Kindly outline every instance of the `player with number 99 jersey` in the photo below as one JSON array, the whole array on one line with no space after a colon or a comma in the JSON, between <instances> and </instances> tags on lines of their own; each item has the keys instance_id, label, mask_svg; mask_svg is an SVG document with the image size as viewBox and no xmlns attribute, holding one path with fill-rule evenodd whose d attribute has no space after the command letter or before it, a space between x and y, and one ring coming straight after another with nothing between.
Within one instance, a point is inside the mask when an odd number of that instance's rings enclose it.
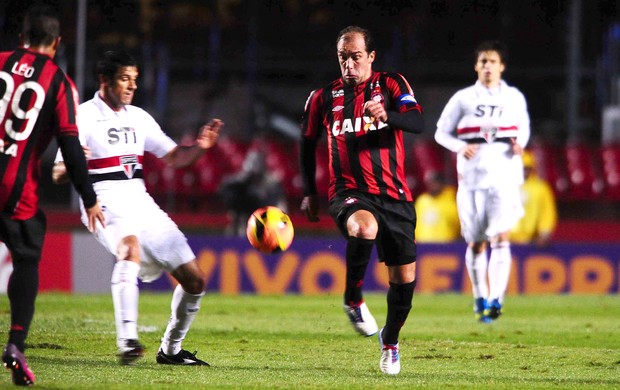
<instances>
[{"instance_id":1,"label":"player with number 99 jersey","mask_svg":"<svg viewBox=\"0 0 620 390\"><path fill-rule=\"evenodd\" d=\"M72 81L49 56L20 47L11 52L0 53L0 136L3 141L0 145L0 207L3 212L10 213L13 219L24 220L34 217L38 208L37 186L40 175L40 158L54 136L79 136L75 118L78 96ZM92 207L97 200L91 188L86 207Z\"/></svg>"}]
</instances>

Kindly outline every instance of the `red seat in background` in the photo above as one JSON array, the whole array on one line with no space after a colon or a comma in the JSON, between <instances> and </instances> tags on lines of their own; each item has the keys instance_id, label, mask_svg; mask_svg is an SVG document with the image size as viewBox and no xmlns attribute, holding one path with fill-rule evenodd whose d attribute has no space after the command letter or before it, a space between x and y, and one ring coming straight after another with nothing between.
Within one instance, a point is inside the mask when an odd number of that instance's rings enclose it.
<instances>
[{"instance_id":1,"label":"red seat in background","mask_svg":"<svg viewBox=\"0 0 620 390\"><path fill-rule=\"evenodd\" d=\"M329 169L328 150L326 142L321 142L317 145L316 154L316 161L315 180L318 194L322 197L326 197L329 184ZM295 161L296 166L294 175L291 183L294 188L293 192L293 196L297 197L297 196L301 197L303 194L303 184L300 171L299 161ZM297 154L297 159L300 157Z\"/></svg>"},{"instance_id":2,"label":"red seat in background","mask_svg":"<svg viewBox=\"0 0 620 390\"><path fill-rule=\"evenodd\" d=\"M174 189L175 174L173 168L167 166L167 165L163 160L148 152L145 152L143 160L143 174L146 188L153 198L159 202L166 200L170 194Z\"/></svg>"},{"instance_id":3,"label":"red seat in background","mask_svg":"<svg viewBox=\"0 0 620 390\"><path fill-rule=\"evenodd\" d=\"M239 156L231 160L230 155L227 155L220 149L216 147L206 151L201 158L197 160L192 169L196 182L195 181L196 192L204 201L208 201L207 197L216 195L220 184L223 177L235 172L234 167L238 158L243 162L244 156Z\"/></svg>"},{"instance_id":4,"label":"red seat in background","mask_svg":"<svg viewBox=\"0 0 620 390\"><path fill-rule=\"evenodd\" d=\"M256 146L262 147L265 153L265 160L268 171L276 175L282 182L287 197L301 197L303 189L300 182L295 179L299 172L299 162L298 145L293 141L273 139L268 139Z\"/></svg>"},{"instance_id":5,"label":"red seat in background","mask_svg":"<svg viewBox=\"0 0 620 390\"><path fill-rule=\"evenodd\" d=\"M455 176L452 175L456 170L455 160L453 161L448 158L448 154L454 154L444 148L438 144L433 139L417 140L413 143L410 156L409 155L407 165L409 168L407 174L409 178L411 189L415 197L426 190L424 180L427 175L433 172L439 172L444 174L449 183ZM447 174L446 165L446 160L451 161L447 164L453 164L449 169L450 175Z\"/></svg>"},{"instance_id":6,"label":"red seat in background","mask_svg":"<svg viewBox=\"0 0 620 390\"><path fill-rule=\"evenodd\" d=\"M224 166L225 171L235 173L241 170L244 160L250 146L249 142L233 137L220 137L214 149L214 151L220 155L223 160L218 163Z\"/></svg>"},{"instance_id":7,"label":"red seat in background","mask_svg":"<svg viewBox=\"0 0 620 390\"><path fill-rule=\"evenodd\" d=\"M620 201L620 143L616 144L603 145L599 149L599 154L601 162L601 167L602 175L605 187L603 193L603 197L608 200L616 201Z\"/></svg>"},{"instance_id":8,"label":"red seat in background","mask_svg":"<svg viewBox=\"0 0 620 390\"><path fill-rule=\"evenodd\" d=\"M562 148L548 143L539 141L533 143L527 147L534 155L536 163L537 174L551 185L558 199L567 197L569 185L564 157L564 153L562 153Z\"/></svg>"},{"instance_id":9,"label":"red seat in background","mask_svg":"<svg viewBox=\"0 0 620 390\"><path fill-rule=\"evenodd\" d=\"M600 171L599 153L594 153L596 149L590 145L582 142L567 144L564 148L564 153L568 175L568 198L572 200L588 200L595 199L601 196L604 186Z\"/></svg>"}]
</instances>

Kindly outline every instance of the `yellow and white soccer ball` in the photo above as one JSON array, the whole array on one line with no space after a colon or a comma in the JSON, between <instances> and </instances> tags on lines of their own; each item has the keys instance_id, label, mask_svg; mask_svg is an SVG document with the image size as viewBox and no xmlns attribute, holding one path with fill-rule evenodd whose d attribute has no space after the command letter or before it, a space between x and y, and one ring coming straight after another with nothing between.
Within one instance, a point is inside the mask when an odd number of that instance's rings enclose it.
<instances>
[{"instance_id":1,"label":"yellow and white soccer ball","mask_svg":"<svg viewBox=\"0 0 620 390\"><path fill-rule=\"evenodd\" d=\"M293 241L294 235L294 230L292 222L289 216L276 206L267 206L255 210L248 219L246 231L248 240L252 246L261 252L269 254L277 253L287 250Z\"/></svg>"}]
</instances>

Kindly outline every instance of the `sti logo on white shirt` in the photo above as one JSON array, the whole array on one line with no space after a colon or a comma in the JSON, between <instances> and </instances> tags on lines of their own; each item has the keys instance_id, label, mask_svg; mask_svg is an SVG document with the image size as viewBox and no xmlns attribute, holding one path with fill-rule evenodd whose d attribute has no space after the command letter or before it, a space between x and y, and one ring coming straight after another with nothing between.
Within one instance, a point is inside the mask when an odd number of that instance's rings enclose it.
<instances>
[{"instance_id":1,"label":"sti logo on white shirt","mask_svg":"<svg viewBox=\"0 0 620 390\"><path fill-rule=\"evenodd\" d=\"M135 129L132 127L120 127L119 129L113 128L108 129L108 138L109 136L108 143L111 145L115 145L124 141L125 144L132 143L137 143L137 139Z\"/></svg>"}]
</instances>

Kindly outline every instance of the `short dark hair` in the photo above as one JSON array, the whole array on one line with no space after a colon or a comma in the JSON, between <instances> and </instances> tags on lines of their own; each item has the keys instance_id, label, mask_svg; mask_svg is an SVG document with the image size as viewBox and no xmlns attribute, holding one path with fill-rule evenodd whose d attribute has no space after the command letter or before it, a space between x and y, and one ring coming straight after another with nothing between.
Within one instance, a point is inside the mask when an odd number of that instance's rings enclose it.
<instances>
[{"instance_id":1,"label":"short dark hair","mask_svg":"<svg viewBox=\"0 0 620 390\"><path fill-rule=\"evenodd\" d=\"M369 53L375 50L375 46L374 39L372 35L369 30L363 28L358 26L351 25L351 26L346 27L339 32L336 42L337 45L344 35L352 33L357 33L361 34L364 38L367 53Z\"/></svg>"},{"instance_id":2,"label":"short dark hair","mask_svg":"<svg viewBox=\"0 0 620 390\"><path fill-rule=\"evenodd\" d=\"M494 51L498 53L503 64L507 64L508 58L507 48L504 43L498 40L488 40L484 41L478 45L475 51L475 62L477 62L479 55L483 52L490 51Z\"/></svg>"},{"instance_id":3,"label":"short dark hair","mask_svg":"<svg viewBox=\"0 0 620 390\"><path fill-rule=\"evenodd\" d=\"M129 66L136 67L138 66L135 58L124 50L111 50L105 52L100 60L98 60L96 64L95 75L99 82L99 76L103 76L106 81L111 82L120 68Z\"/></svg>"},{"instance_id":4,"label":"short dark hair","mask_svg":"<svg viewBox=\"0 0 620 390\"><path fill-rule=\"evenodd\" d=\"M22 38L25 43L31 46L51 46L55 39L57 39L60 35L60 23L57 15L51 7L47 6L34 6L27 11L24 17L22 28Z\"/></svg>"}]
</instances>

